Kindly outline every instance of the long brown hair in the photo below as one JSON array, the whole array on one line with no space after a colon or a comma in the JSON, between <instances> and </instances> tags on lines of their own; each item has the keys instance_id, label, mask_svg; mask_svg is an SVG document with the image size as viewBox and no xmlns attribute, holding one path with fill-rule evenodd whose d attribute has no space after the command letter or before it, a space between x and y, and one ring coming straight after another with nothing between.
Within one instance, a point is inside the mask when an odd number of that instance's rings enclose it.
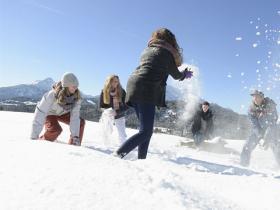
<instances>
[{"instance_id":1,"label":"long brown hair","mask_svg":"<svg viewBox=\"0 0 280 210\"><path fill-rule=\"evenodd\" d=\"M55 92L57 103L61 104L65 104L66 102L65 103L65 98L66 96L70 96L71 94L68 89L67 87L62 87L62 85L61 81L57 83L53 86L53 88ZM81 99L81 95L79 89L77 89L73 95L74 95L75 101L77 101Z\"/></svg>"},{"instance_id":2,"label":"long brown hair","mask_svg":"<svg viewBox=\"0 0 280 210\"><path fill-rule=\"evenodd\" d=\"M176 62L177 66L179 66L181 65L183 60L182 51L183 51L182 48L180 48L178 44L175 36L169 29L165 28L161 28L153 32L148 44L149 45L153 44L153 43L157 44L158 43L164 42L170 45L172 49L171 50Z\"/></svg>"},{"instance_id":3,"label":"long brown hair","mask_svg":"<svg viewBox=\"0 0 280 210\"><path fill-rule=\"evenodd\" d=\"M119 77L116 75L112 75L108 76L105 82L104 87L102 91L103 91L103 100L105 104L110 104L110 93L112 85L111 87L111 85L114 78L118 79L119 83L116 89L116 96L121 103L122 99L122 87L120 83Z\"/></svg>"}]
</instances>

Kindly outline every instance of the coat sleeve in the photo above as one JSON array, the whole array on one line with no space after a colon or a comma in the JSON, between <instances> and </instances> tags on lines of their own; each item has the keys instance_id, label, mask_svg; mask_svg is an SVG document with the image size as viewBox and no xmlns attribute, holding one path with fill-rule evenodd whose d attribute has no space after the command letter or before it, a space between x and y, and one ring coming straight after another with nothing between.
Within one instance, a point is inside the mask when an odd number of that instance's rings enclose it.
<instances>
[{"instance_id":1,"label":"coat sleeve","mask_svg":"<svg viewBox=\"0 0 280 210\"><path fill-rule=\"evenodd\" d=\"M99 103L99 107L102 108L104 108L103 93L103 91L101 91Z\"/></svg>"},{"instance_id":2,"label":"coat sleeve","mask_svg":"<svg viewBox=\"0 0 280 210\"><path fill-rule=\"evenodd\" d=\"M259 123L259 122L258 118L256 114L250 106L248 113L248 116L251 122L253 129L255 129L259 130L261 127Z\"/></svg>"},{"instance_id":3,"label":"coat sleeve","mask_svg":"<svg viewBox=\"0 0 280 210\"><path fill-rule=\"evenodd\" d=\"M43 128L44 122L45 124L46 117L52 105L55 100L55 96L54 91L50 91L44 95L41 100L37 105L35 111L34 118L32 124L31 139L38 139L41 132Z\"/></svg>"},{"instance_id":4,"label":"coat sleeve","mask_svg":"<svg viewBox=\"0 0 280 210\"><path fill-rule=\"evenodd\" d=\"M278 119L278 115L276 107L276 103L272 100L270 100L269 103L266 114L267 116L267 120L270 124L274 124L276 123Z\"/></svg>"},{"instance_id":5,"label":"coat sleeve","mask_svg":"<svg viewBox=\"0 0 280 210\"><path fill-rule=\"evenodd\" d=\"M99 103L99 108L101 109L105 109L110 108L110 105L109 104L105 104L104 102L103 95L103 91L101 91Z\"/></svg>"},{"instance_id":6,"label":"coat sleeve","mask_svg":"<svg viewBox=\"0 0 280 210\"><path fill-rule=\"evenodd\" d=\"M184 74L181 72L180 72L175 63L175 61L172 55L170 54L171 57L169 59L170 61L168 67L168 74L169 74L176 80L180 80L184 78Z\"/></svg>"},{"instance_id":7,"label":"coat sleeve","mask_svg":"<svg viewBox=\"0 0 280 210\"><path fill-rule=\"evenodd\" d=\"M70 114L70 127L71 137L79 137L80 129L80 114L81 104L81 100L77 101L75 105L71 111Z\"/></svg>"},{"instance_id":8,"label":"coat sleeve","mask_svg":"<svg viewBox=\"0 0 280 210\"><path fill-rule=\"evenodd\" d=\"M123 88L122 90L122 105L123 109L122 107L123 111L125 111L129 109L129 106L127 105L125 101L126 96L126 92Z\"/></svg>"}]
</instances>

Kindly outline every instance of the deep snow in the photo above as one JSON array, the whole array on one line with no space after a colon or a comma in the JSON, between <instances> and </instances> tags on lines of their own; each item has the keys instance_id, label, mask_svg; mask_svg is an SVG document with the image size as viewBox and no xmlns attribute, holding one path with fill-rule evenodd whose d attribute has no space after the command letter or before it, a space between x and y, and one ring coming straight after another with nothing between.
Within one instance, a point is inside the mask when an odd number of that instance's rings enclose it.
<instances>
[{"instance_id":1,"label":"deep snow","mask_svg":"<svg viewBox=\"0 0 280 210\"><path fill-rule=\"evenodd\" d=\"M85 130L84 142L82 147L71 146L66 144L29 140L29 136L33 114L10 112L0 112L1 141L0 154L0 209L29 209L60 209L123 209L171 209L263 209L279 209L280 179L274 178L271 174L280 174L270 150L264 151L259 148L253 153L251 168L243 168L238 165L240 151L244 142L240 141L227 140L227 144L222 148L211 150L205 148L199 150L184 146L180 146L181 137L161 134L153 134L147 160L136 160L136 152L131 153L124 161L110 155L114 148L105 148L102 142L101 127L99 123L87 122ZM69 133L67 126L63 126L64 131L58 140L66 143ZM126 129L129 136L137 131ZM112 137L117 139L115 130ZM258 174L257 171L265 174Z\"/></svg>"}]
</instances>

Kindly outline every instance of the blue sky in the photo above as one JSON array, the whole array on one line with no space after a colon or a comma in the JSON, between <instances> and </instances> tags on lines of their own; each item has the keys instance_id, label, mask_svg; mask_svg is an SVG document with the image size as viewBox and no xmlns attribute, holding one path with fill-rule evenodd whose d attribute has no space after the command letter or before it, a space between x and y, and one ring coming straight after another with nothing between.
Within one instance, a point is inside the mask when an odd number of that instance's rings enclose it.
<instances>
[{"instance_id":1,"label":"blue sky","mask_svg":"<svg viewBox=\"0 0 280 210\"><path fill-rule=\"evenodd\" d=\"M279 93L280 89L280 39L280 0L239 0L235 1L223 0L179 0L175 1L159 0L154 1L150 0L135 1L129 0L78 0L0 0L0 86L8 86L21 83L27 83L48 77L59 80L64 71L74 72L80 80L80 89L87 94L96 95L100 93L105 79L108 75L114 73L119 75L124 87L130 74L138 65L141 52L146 46L152 32L156 29L162 27L170 28L176 36L180 46L184 49L184 62L199 66L202 88L202 97L238 112L245 112L250 100L249 89L257 86L280 105Z\"/></svg>"}]
</instances>

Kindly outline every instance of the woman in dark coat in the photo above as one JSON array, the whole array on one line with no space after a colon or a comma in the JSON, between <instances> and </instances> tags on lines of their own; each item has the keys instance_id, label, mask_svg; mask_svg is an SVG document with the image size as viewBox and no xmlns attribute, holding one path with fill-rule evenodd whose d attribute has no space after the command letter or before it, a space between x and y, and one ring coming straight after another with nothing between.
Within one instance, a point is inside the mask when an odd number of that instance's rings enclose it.
<instances>
[{"instance_id":1,"label":"woman in dark coat","mask_svg":"<svg viewBox=\"0 0 280 210\"><path fill-rule=\"evenodd\" d=\"M182 73L177 69L182 63L182 56L174 34L169 30L165 28L161 28L153 33L147 47L142 54L140 64L132 74L128 80L127 87L126 103L134 108L137 116L140 122L139 132L131 137L113 154L122 158L135 148L138 146L138 159L146 159L148 148L153 131L154 118L156 106L160 107L164 107L166 106L165 102L166 82L170 74L175 80L183 80L192 76L192 72L186 68Z\"/></svg>"}]
</instances>

